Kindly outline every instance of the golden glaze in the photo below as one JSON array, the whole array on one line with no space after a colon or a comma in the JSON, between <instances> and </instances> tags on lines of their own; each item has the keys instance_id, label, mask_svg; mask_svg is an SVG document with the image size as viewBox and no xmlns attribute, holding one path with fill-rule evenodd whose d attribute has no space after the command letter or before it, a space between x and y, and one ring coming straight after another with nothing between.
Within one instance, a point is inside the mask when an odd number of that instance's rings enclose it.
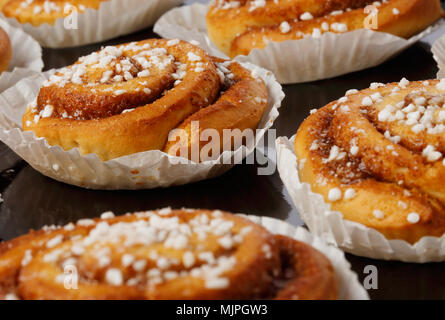
<instances>
[{"instance_id":1,"label":"golden glaze","mask_svg":"<svg viewBox=\"0 0 445 320\"><path fill-rule=\"evenodd\" d=\"M218 218L233 224L230 230L233 236L243 234L241 243L230 249L223 249L212 232L202 241L192 233L187 249L174 249L161 243L154 243L150 245L124 245L125 238L117 242L93 242L88 244L82 253L77 254L75 264L78 270L79 281L77 290L65 289L64 282L56 281L57 276L64 273L63 261L65 254L72 255L71 249L74 243L84 243L91 231L104 221L108 226L145 221L159 217L165 219L177 217L180 223L187 223L196 218L206 216L212 220L215 216L215 212L203 210L174 210L168 213L140 213L102 220L98 219L88 225L33 232L0 245L0 299L11 293L21 299L201 299L256 299L260 298L295 299L336 299L338 288L334 270L329 260L316 250L304 243L282 236L274 236L260 226L238 216L219 212ZM182 259L185 252L190 252L197 256L203 252L212 252L216 259L223 256L227 258L235 257L236 265L221 275L229 281L230 285L223 288L207 288L202 278L189 275L171 279L158 283L150 283L150 279L145 279L137 285L131 285L126 282L117 286L110 285L104 278L107 269L114 268L120 269L125 281L139 276L144 277L146 270L157 269L157 261L150 258L150 254L154 249L158 256L178 260L179 264L172 265L165 270L190 271L192 267L183 265ZM136 271L133 266L123 266L122 257L126 254L148 261L143 271ZM106 267L99 266L95 252L105 249L110 250L111 259ZM49 246L48 241L58 236L62 239L54 246ZM49 261L46 257L54 252L58 252L58 259ZM275 280L279 280L279 286L274 286ZM196 261L195 267L204 262ZM265 246L269 247L268 252L264 251ZM249 227L248 233L243 231Z\"/></svg>"},{"instance_id":2,"label":"golden glaze","mask_svg":"<svg viewBox=\"0 0 445 320\"><path fill-rule=\"evenodd\" d=\"M333 1L321 0L281 0L277 3L268 0L266 6L250 11L249 2L243 1L239 8L222 9L217 7L218 2L210 8L207 14L207 26L210 38L218 47L222 51L232 57L239 55L247 55L254 48L264 48L269 41L281 42L287 40L297 40L313 33L313 29L316 28L324 32L321 26L324 21L329 24L336 23L346 24L348 31L364 28L364 21L369 14L364 13L364 7L375 2L368 0L337 0ZM390 33L403 38L408 38L422 31L443 15L439 0L390 0L379 7L377 31ZM310 12L315 19L294 21L305 12ZM288 22L291 30L285 33L281 32L280 27L281 22ZM343 10L344 12L338 15L329 15L333 11ZM400 12L396 15L392 12L395 8ZM232 21L228 28L226 21ZM348 8L353 9L349 12L344 11ZM337 33L334 29L329 31Z\"/></svg>"},{"instance_id":3,"label":"golden glaze","mask_svg":"<svg viewBox=\"0 0 445 320\"><path fill-rule=\"evenodd\" d=\"M324 199L331 204L333 210L341 212L345 219L358 222L379 231L390 239L401 239L413 244L425 236L442 236L445 231L445 166L442 160L428 161L422 153L427 145L435 145L440 152L445 152L445 141L443 133L414 132L411 126L395 121L379 121L379 114L387 105L394 105L402 99L407 106L412 102L410 96L413 91L426 90L422 95L437 95L437 99L445 98L444 92L436 88L438 80L431 80L427 86L420 82L411 82L407 87L396 92L392 92L398 83L389 84L383 87L364 90L348 96L346 102L335 101L322 108L307 118L298 130L295 142L296 157L300 160L299 173L301 181L309 183L313 192L323 195ZM363 99L379 92L383 96L382 101L368 107L363 106ZM343 159L327 160L334 145L347 153ZM329 192L334 188L340 188L343 197L337 201L329 200ZM411 212L419 215L420 221L416 223L408 222L408 216ZM345 199L346 189L353 189L356 194L352 199ZM385 217L376 217L375 210L381 211ZM400 142L392 141L387 137L400 137ZM357 148L352 152L352 146Z\"/></svg>"},{"instance_id":4,"label":"golden glaze","mask_svg":"<svg viewBox=\"0 0 445 320\"><path fill-rule=\"evenodd\" d=\"M137 45L148 44L154 48L163 48L178 61L187 65L187 73L179 85L172 87L174 80L171 75L175 68L173 63L168 65L165 70L150 69L151 74L143 79L147 83L141 87L139 76L120 84L119 89L123 89L127 92L118 96L104 90L116 88L112 83L99 84L95 93L90 88L80 84L71 83L62 88L55 85L42 87L38 97L37 110L28 109L23 118L23 130L32 130L40 137L45 137L51 145L60 145L66 150L78 147L82 154L95 153L104 161L126 155L149 150L162 150L173 155L177 153L172 143L167 143L169 133L175 128L186 129L190 121L197 120L201 129L210 128L218 130L237 128L242 129L249 128L255 130L267 106L267 90L262 79L252 77L249 72L236 63L232 63L228 67L234 75L233 79L222 84L215 63L221 60L214 60L199 48L183 41L175 45L167 45L168 40L145 40ZM54 111L51 117L40 119L37 124L32 119L48 104L54 105ZM193 53L200 57L204 69L198 73L188 61L188 53ZM91 70L87 69L86 77L95 84L100 77L96 74L105 70ZM81 114L81 118L59 118L62 113L69 115ZM151 89L149 95L140 90L146 87ZM221 144L221 150L231 150L230 146L225 147ZM134 108L132 112L122 113L122 110ZM195 142L190 140L188 145L180 147L188 148ZM229 89L219 97L220 91ZM124 55L132 55L131 50ZM206 145L200 144L199 149ZM161 95L165 89L165 95Z\"/></svg>"},{"instance_id":5,"label":"golden glaze","mask_svg":"<svg viewBox=\"0 0 445 320\"><path fill-rule=\"evenodd\" d=\"M0 29L0 73L4 72L2 71L7 71L12 57L12 48L10 40L8 35L1 27Z\"/></svg>"}]
</instances>

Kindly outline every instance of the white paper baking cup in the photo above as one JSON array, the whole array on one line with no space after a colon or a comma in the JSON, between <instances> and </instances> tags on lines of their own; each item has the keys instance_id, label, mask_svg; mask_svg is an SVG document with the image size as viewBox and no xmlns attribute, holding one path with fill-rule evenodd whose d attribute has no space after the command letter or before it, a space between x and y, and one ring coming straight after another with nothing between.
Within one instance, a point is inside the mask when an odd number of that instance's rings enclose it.
<instances>
[{"instance_id":1,"label":"white paper baking cup","mask_svg":"<svg viewBox=\"0 0 445 320\"><path fill-rule=\"evenodd\" d=\"M438 77L439 78L445 78L445 35L442 36L442 37L435 41L435 42L432 47L432 50L434 58L437 61L439 70Z\"/></svg>"},{"instance_id":2,"label":"white paper baking cup","mask_svg":"<svg viewBox=\"0 0 445 320\"><path fill-rule=\"evenodd\" d=\"M324 239L327 243L335 245L347 252L360 256L378 259L420 263L445 261L445 235L441 237L423 237L413 245L403 240L390 240L377 230L369 228L362 224L344 219L340 212L331 210L330 204L326 203L322 195L312 192L309 184L300 182L297 164L297 159L294 149L294 136L290 140L282 136L276 140L277 156L277 164L280 176L289 193L291 198L299 213L301 218L306 224L312 233Z\"/></svg>"},{"instance_id":3,"label":"white paper baking cup","mask_svg":"<svg viewBox=\"0 0 445 320\"><path fill-rule=\"evenodd\" d=\"M95 154L81 155L77 148L65 152L60 146L50 146L45 139L36 137L33 131L23 132L21 128L21 120L27 105L35 99L43 82L49 77L50 72L38 74L22 80L0 95L0 139L34 168L43 174L59 181L87 188L100 189L145 189L175 185L179 185L215 177L224 173L248 154L252 153L279 114L278 110L284 97L281 86L270 72L245 62L243 66L255 72L265 81L269 96L268 106L260 122L254 141L248 141L246 146L239 147L235 152L229 151L223 152L217 159L200 163L191 162L181 158L171 156L159 150L146 151L114 159L104 162ZM224 159L232 159L229 163Z\"/></svg>"},{"instance_id":4,"label":"white paper baking cup","mask_svg":"<svg viewBox=\"0 0 445 320\"><path fill-rule=\"evenodd\" d=\"M321 238L309 233L307 230L301 227L295 227L283 221L272 218L247 215L242 215L245 217L256 223L260 224L270 232L274 234L278 234L290 237L308 244L323 253L331 262L335 270L338 282L338 298L341 300L368 300L369 296L367 292L360 283L357 274L351 270L351 264L347 261L343 252L334 246L326 244Z\"/></svg>"},{"instance_id":5,"label":"white paper baking cup","mask_svg":"<svg viewBox=\"0 0 445 320\"><path fill-rule=\"evenodd\" d=\"M5 90L16 83L16 82L24 77L32 74L32 71L39 72L43 69L42 50L37 41L20 29L10 25L5 21L0 19L0 27L8 34L12 48L12 57L7 71L3 72L0 76L0 92Z\"/></svg>"},{"instance_id":6,"label":"white paper baking cup","mask_svg":"<svg viewBox=\"0 0 445 320\"><path fill-rule=\"evenodd\" d=\"M283 84L307 82L334 77L376 66L401 52L440 26L444 22L441 20L434 25L408 40L387 33L377 32L366 29L357 30L343 34L325 33L319 38L308 37L300 40L292 40L281 42L271 42L263 49L253 49L248 56L238 56L234 60L251 62L273 72L279 82ZM225 57L208 38L205 17L209 6L201 4L192 4L194 5L172 9L161 17L154 26L154 31L165 38L177 38L188 41L195 40L203 44L204 48L216 56Z\"/></svg>"},{"instance_id":7,"label":"white paper baking cup","mask_svg":"<svg viewBox=\"0 0 445 320\"><path fill-rule=\"evenodd\" d=\"M101 3L99 10L90 8L77 15L78 18L77 29L73 29L65 28L65 18L57 19L54 25L44 24L36 27L28 23L23 25L14 18L6 18L2 13L0 16L14 26L21 28L34 37L42 46L54 48L70 47L105 41L106 40L137 31L150 26L165 12L175 6L181 4L184 0L111 0Z\"/></svg>"},{"instance_id":8,"label":"white paper baking cup","mask_svg":"<svg viewBox=\"0 0 445 320\"><path fill-rule=\"evenodd\" d=\"M39 72L28 69L19 68L15 68L13 72L3 72L0 76L0 93L1 93L18 83L21 80L28 77L39 74Z\"/></svg>"}]
</instances>

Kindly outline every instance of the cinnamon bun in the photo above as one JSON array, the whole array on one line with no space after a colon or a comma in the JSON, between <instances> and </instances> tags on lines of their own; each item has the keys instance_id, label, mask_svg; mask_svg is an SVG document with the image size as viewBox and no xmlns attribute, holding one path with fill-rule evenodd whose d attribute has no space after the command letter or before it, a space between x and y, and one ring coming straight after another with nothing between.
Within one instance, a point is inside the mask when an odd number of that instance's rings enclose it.
<instances>
[{"instance_id":1,"label":"cinnamon bun","mask_svg":"<svg viewBox=\"0 0 445 320\"><path fill-rule=\"evenodd\" d=\"M12 56L12 46L8 35L1 27L0 30L0 73L4 72L4 71L8 70L9 64L11 60Z\"/></svg>"},{"instance_id":2,"label":"cinnamon bun","mask_svg":"<svg viewBox=\"0 0 445 320\"><path fill-rule=\"evenodd\" d=\"M103 214L101 219L83 220L60 227L44 228L0 245L0 298L35 299L205 299L335 299L337 295L337 282L333 268L329 260L316 250L306 244L284 236L273 235L262 227L244 218L219 211L193 210L172 210L167 208L158 211L142 212L116 217L110 212Z\"/></svg>"},{"instance_id":3,"label":"cinnamon bun","mask_svg":"<svg viewBox=\"0 0 445 320\"><path fill-rule=\"evenodd\" d=\"M43 137L52 145L58 145L67 150L77 147L82 154L95 153L104 161L122 156L150 150L162 150L172 155L186 156L181 150L190 148L196 144L202 149L206 144L191 138L180 138L190 132L190 122L198 123L200 131L211 129L221 132L226 129L256 129L267 107L268 95L264 80L235 62L219 60L210 56L197 46L178 40L148 40L140 42L108 47L80 59L73 65L60 70L42 85L37 98L27 110L23 118L23 130L33 130L37 136ZM180 131L179 141L168 142L169 133ZM220 144L220 151L231 150L231 145ZM192 154L187 152L189 159Z\"/></svg>"},{"instance_id":4,"label":"cinnamon bun","mask_svg":"<svg viewBox=\"0 0 445 320\"><path fill-rule=\"evenodd\" d=\"M295 150L299 162L298 169L301 181L310 184L313 192L321 194L334 211L342 212L344 218L377 230L389 239L401 239L413 244L423 237L428 236L441 237L445 231L445 186L443 182L445 178L445 80L434 80L413 82L403 79L398 83L385 84L373 83L370 88L362 91L351 90L343 97L331 103L312 114L299 128L295 141Z\"/></svg>"},{"instance_id":5,"label":"cinnamon bun","mask_svg":"<svg viewBox=\"0 0 445 320\"><path fill-rule=\"evenodd\" d=\"M232 57L239 55L248 55L253 48L263 48L271 41L280 42L288 40L297 40L309 36L319 37L326 32L340 33L365 28L364 24L373 13L363 10L368 5L373 5L378 11L372 30L389 33L400 37L408 38L422 31L442 16L440 0L386 0L382 1L364 0L271 0L264 1L246 0L216 0L209 8L206 19L209 37L218 47L221 51Z\"/></svg>"},{"instance_id":6,"label":"cinnamon bun","mask_svg":"<svg viewBox=\"0 0 445 320\"><path fill-rule=\"evenodd\" d=\"M101 3L109 0L7 0L2 7L2 13L8 18L14 18L22 24L29 23L34 26L39 26L45 23L47 24L54 25L55 21L60 18L65 18L75 10L76 12L81 13L88 9L92 8L97 10Z\"/></svg>"}]
</instances>

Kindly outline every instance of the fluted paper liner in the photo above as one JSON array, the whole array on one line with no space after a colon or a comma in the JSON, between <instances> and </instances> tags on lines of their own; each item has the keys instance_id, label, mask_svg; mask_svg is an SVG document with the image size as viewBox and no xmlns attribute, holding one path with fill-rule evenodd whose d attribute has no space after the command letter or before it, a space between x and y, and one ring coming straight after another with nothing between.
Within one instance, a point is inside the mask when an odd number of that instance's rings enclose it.
<instances>
[{"instance_id":1,"label":"fluted paper liner","mask_svg":"<svg viewBox=\"0 0 445 320\"><path fill-rule=\"evenodd\" d=\"M7 89L23 78L32 74L32 72L39 72L43 69L42 50L37 41L23 31L10 25L5 21L0 19L0 27L7 33L11 43L12 49L12 55L8 70L4 72L0 75L0 93Z\"/></svg>"},{"instance_id":2,"label":"fluted paper liner","mask_svg":"<svg viewBox=\"0 0 445 320\"><path fill-rule=\"evenodd\" d=\"M153 25L158 18L165 12L173 7L181 4L184 0L110 0L101 4L98 10L90 8L77 15L78 19L77 25L78 29L71 29L65 28L65 18L58 18L53 26L46 23L36 27L28 23L22 24L14 18L7 18L1 13L0 17L7 20L11 25L21 28L26 32L31 35L44 47L59 48L77 46L100 42L137 31Z\"/></svg>"},{"instance_id":3,"label":"fluted paper liner","mask_svg":"<svg viewBox=\"0 0 445 320\"><path fill-rule=\"evenodd\" d=\"M440 21L408 40L386 33L364 29L338 34L328 32L317 38L307 37L300 40L290 40L282 42L271 42L263 49L253 49L248 56L238 56L234 60L251 62L273 72L280 83L285 84L307 82L334 77L376 66L396 55L439 27L444 22ZM217 56L225 57L208 38L205 17L209 6L201 4L196 4L173 9L162 16L155 24L154 31L165 38L177 38L188 41L195 40L200 42L208 51Z\"/></svg>"},{"instance_id":4,"label":"fluted paper liner","mask_svg":"<svg viewBox=\"0 0 445 320\"><path fill-rule=\"evenodd\" d=\"M255 72L265 81L269 95L268 106L261 120L254 140L239 148L235 152L229 151L224 152L215 160L197 163L169 155L159 150L146 151L110 160L105 162L99 159L96 154L81 155L77 148L65 152L60 146L50 146L45 139L36 137L33 131L22 132L22 117L28 104L34 100L38 94L42 83L50 76L50 72L35 75L22 80L0 95L0 139L35 169L45 175L62 182L88 188L99 189L145 189L175 185L180 185L219 176L234 166L235 160L239 160L252 153L279 114L278 110L284 97L281 86L270 72L253 65L246 63L242 65ZM226 164L223 160L227 158L231 159L231 164Z\"/></svg>"},{"instance_id":5,"label":"fluted paper liner","mask_svg":"<svg viewBox=\"0 0 445 320\"><path fill-rule=\"evenodd\" d=\"M438 77L439 78L445 78L445 35L442 36L442 37L437 40L436 41L433 45L432 50L434 58L437 61L439 70Z\"/></svg>"},{"instance_id":6,"label":"fluted paper liner","mask_svg":"<svg viewBox=\"0 0 445 320\"><path fill-rule=\"evenodd\" d=\"M3 72L0 76L0 93L1 93L18 83L21 80L30 76L39 74L39 72L35 71L29 69L15 68L13 72Z\"/></svg>"},{"instance_id":7,"label":"fluted paper liner","mask_svg":"<svg viewBox=\"0 0 445 320\"><path fill-rule=\"evenodd\" d=\"M330 204L326 203L322 195L312 192L309 184L301 182L298 174L297 159L294 149L294 136L290 140L284 137L276 139L277 157L277 165L280 176L289 193L291 198L299 213L301 218L306 224L312 233L324 239L327 243L335 245L347 252L360 256L378 259L420 263L445 261L445 235L441 237L423 237L413 245L403 240L390 240L377 230L369 228L362 224L344 219L340 212L331 210Z\"/></svg>"},{"instance_id":8,"label":"fluted paper liner","mask_svg":"<svg viewBox=\"0 0 445 320\"><path fill-rule=\"evenodd\" d=\"M357 274L351 270L351 265L346 259L343 252L337 248L331 245L329 245L319 237L310 233L305 229L301 227L295 227L286 222L273 218L241 214L245 217L256 223L260 224L270 232L274 234L278 234L290 237L308 244L323 253L331 262L335 270L338 283L338 298L341 300L368 300L369 296L367 292L360 283Z\"/></svg>"}]
</instances>

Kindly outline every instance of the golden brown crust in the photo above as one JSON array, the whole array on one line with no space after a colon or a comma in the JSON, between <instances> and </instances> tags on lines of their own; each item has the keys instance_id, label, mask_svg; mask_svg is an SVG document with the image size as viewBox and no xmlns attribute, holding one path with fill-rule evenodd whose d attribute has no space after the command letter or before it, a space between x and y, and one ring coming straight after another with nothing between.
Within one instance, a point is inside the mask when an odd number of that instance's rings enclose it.
<instances>
[{"instance_id":1,"label":"golden brown crust","mask_svg":"<svg viewBox=\"0 0 445 320\"><path fill-rule=\"evenodd\" d=\"M207 16L207 23L209 36L216 45L225 53L232 57L239 55L247 55L254 48L264 48L269 41L281 42L287 40L297 40L309 35L318 36L328 31L338 33L364 28L364 22L370 14L364 12L364 6L372 4L376 1L357 0L339 1L313 0L281 0L280 2L268 1L264 7L255 7L253 2L243 2L240 7L222 9L223 3L218 1L209 9ZM408 38L420 32L440 18L443 14L439 0L391 0L378 6L378 20L377 31L390 33L403 38ZM312 19L304 20L300 17L306 13L311 13ZM229 29L226 23L229 19L232 23ZM287 23L288 27L282 28L281 23ZM337 14L331 15L332 11Z\"/></svg>"},{"instance_id":2,"label":"golden brown crust","mask_svg":"<svg viewBox=\"0 0 445 320\"><path fill-rule=\"evenodd\" d=\"M199 48L185 42L162 40L148 40L140 42L118 46L116 50L121 50L116 63L124 67L111 67L101 65L101 61L109 61L111 55L101 56L103 50L79 61L73 66L66 68L56 75L57 80L43 85L38 96L37 104L27 110L23 118L23 130L32 130L40 137L45 137L51 145L59 145L66 150L78 147L82 154L95 153L104 161L126 155L149 150L161 150L173 154L171 142L166 145L169 134L173 129L186 127L187 119L197 119L203 128L213 128L217 130L236 128L256 128L267 106L267 90L263 81L252 77L250 73L236 63L216 61ZM218 68L217 63L223 63L227 65L230 78L225 78L225 83L221 83L222 72ZM224 105L223 101L234 94L238 99L231 105ZM146 55L151 61L140 56L150 49L154 56ZM70 81L60 80L64 74L71 74ZM48 105L50 109L50 116L43 116ZM81 80L76 79L76 72L82 73ZM117 56L114 48L105 48ZM233 122L233 116L239 117L237 123ZM93 67L85 61L94 61ZM218 98L221 91L229 89ZM130 69L124 72L125 65ZM177 79L181 73L183 78Z\"/></svg>"},{"instance_id":3,"label":"golden brown crust","mask_svg":"<svg viewBox=\"0 0 445 320\"><path fill-rule=\"evenodd\" d=\"M299 173L301 180L310 184L314 192L322 194L335 211L340 211L346 219L358 222L379 231L391 239L402 239L414 244L423 236L442 236L445 231L445 189L443 183L445 176L445 165L442 154L445 150L443 115L444 92L442 84L436 80L425 82L403 82L384 85L379 84L331 103L313 114L299 128L295 142L295 151L300 162Z\"/></svg>"},{"instance_id":4,"label":"golden brown crust","mask_svg":"<svg viewBox=\"0 0 445 320\"><path fill-rule=\"evenodd\" d=\"M9 64L11 60L12 54L12 48L10 40L8 35L1 27L0 30L0 73L1 73L8 70Z\"/></svg>"},{"instance_id":5,"label":"golden brown crust","mask_svg":"<svg viewBox=\"0 0 445 320\"><path fill-rule=\"evenodd\" d=\"M3 249L0 253L0 299L12 294L21 299L249 299L268 298L275 297L279 299L332 299L337 297L336 279L330 262L310 246L282 236L273 236L262 227L240 217L218 211L194 210L163 210L155 212L142 212L116 218L112 217L80 222L75 226L71 224L66 227L34 232L3 244ZM68 269L77 275L76 290L66 286L71 278L65 278Z\"/></svg>"},{"instance_id":6,"label":"golden brown crust","mask_svg":"<svg viewBox=\"0 0 445 320\"><path fill-rule=\"evenodd\" d=\"M284 236L277 235L275 238L280 249L282 264L283 276L288 279L284 287L277 294L275 299L282 300L334 300L338 298L338 287L334 269L329 260L319 252L313 248L303 243Z\"/></svg>"},{"instance_id":7,"label":"golden brown crust","mask_svg":"<svg viewBox=\"0 0 445 320\"><path fill-rule=\"evenodd\" d=\"M180 156L181 150L187 149L187 154L192 155L192 147L196 147L201 151L206 146L209 151L207 155L203 152L199 160L203 162L207 158L211 159L213 155L212 146L221 153L227 150L236 150L240 145L235 145L235 141L242 142L242 135L244 130L255 129L260 121L267 106L267 91L263 81L253 78L248 71L235 62L227 66L228 70L235 76L232 78L233 84L214 104L200 110L186 119L177 129L181 129L181 135L187 134L187 137L180 137L176 140L168 142L163 150L172 155ZM208 129L216 130L220 137L219 141L203 141L203 132ZM233 131L234 139L225 139L224 130L240 130L238 131ZM192 122L199 122L199 128L198 132L193 132L192 127ZM224 61L219 59L214 59L220 63L224 63Z\"/></svg>"},{"instance_id":8,"label":"golden brown crust","mask_svg":"<svg viewBox=\"0 0 445 320\"><path fill-rule=\"evenodd\" d=\"M81 13L90 8L98 9L101 3L109 0L34 0L30 3L26 0L7 0L2 4L0 1L0 7L4 15L8 18L14 18L19 22L23 24L29 23L34 26L39 26L46 23L47 24L53 25L57 19L65 17L72 13L72 9L68 9L66 6L68 3L77 10L77 12Z\"/></svg>"}]
</instances>

